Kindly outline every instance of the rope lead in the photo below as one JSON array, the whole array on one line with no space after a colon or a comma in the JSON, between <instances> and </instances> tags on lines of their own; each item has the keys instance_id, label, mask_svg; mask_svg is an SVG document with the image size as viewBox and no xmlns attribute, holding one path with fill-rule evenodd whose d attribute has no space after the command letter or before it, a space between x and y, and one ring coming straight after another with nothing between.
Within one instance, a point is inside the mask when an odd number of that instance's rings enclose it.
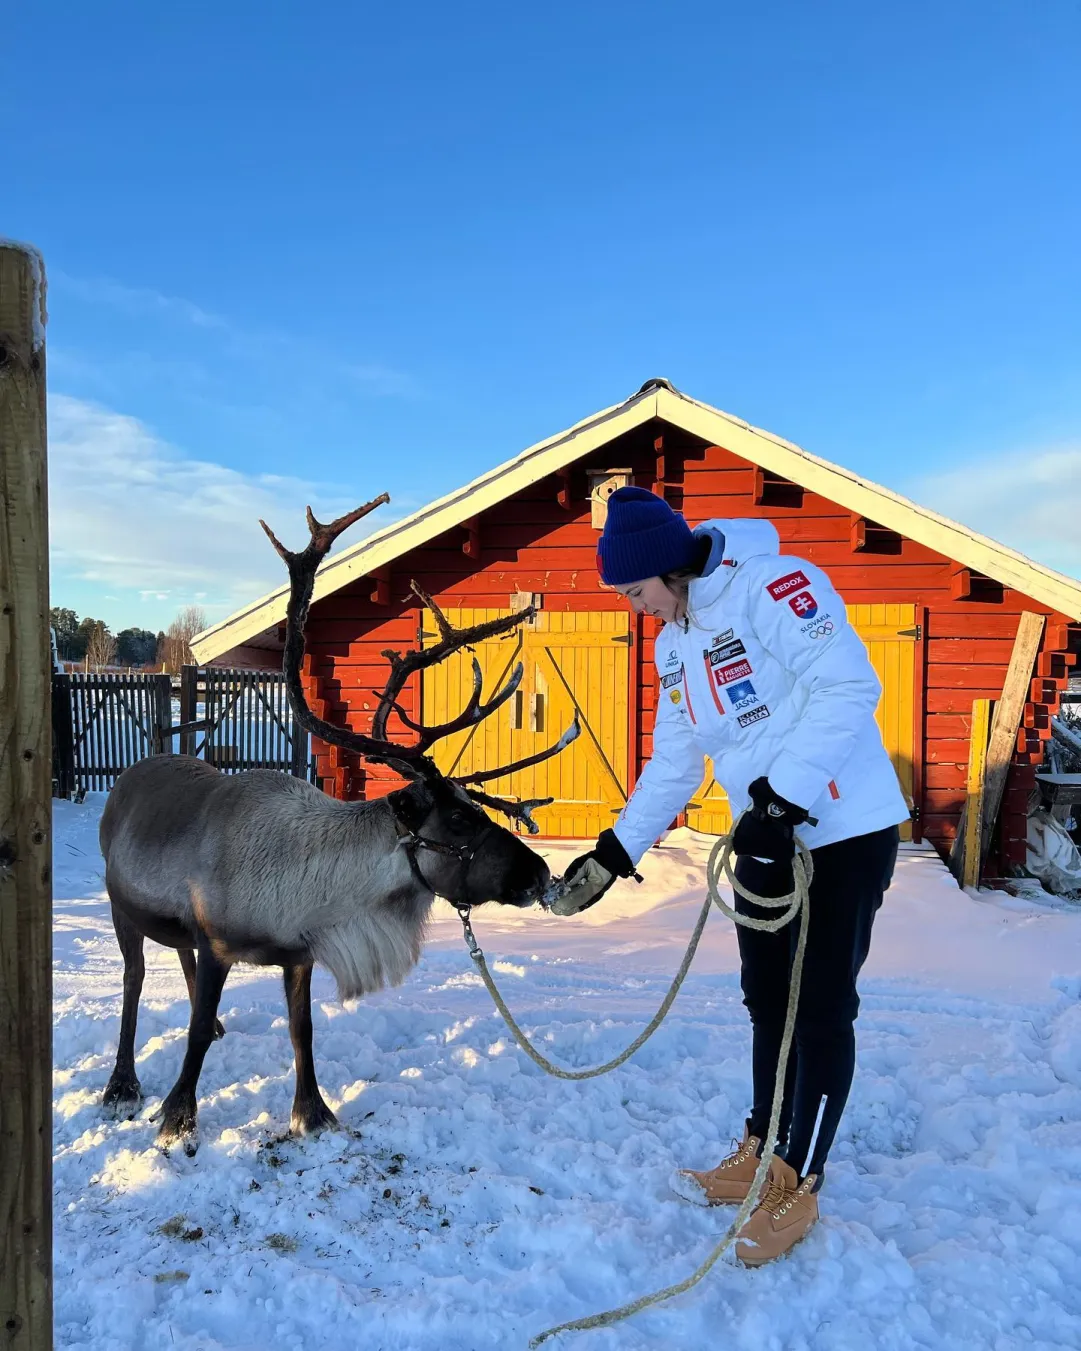
<instances>
[{"instance_id":1,"label":"rope lead","mask_svg":"<svg viewBox=\"0 0 1081 1351\"><path fill-rule=\"evenodd\" d=\"M643 1296L623 1306L553 1326L532 1337L528 1347L535 1348L560 1333L609 1326L690 1289L703 1278L727 1250L757 1204L776 1150L784 1083L793 1038L809 924L809 890L813 875L813 861L806 845L797 838L797 852L793 864L793 891L779 898L759 897L737 881L732 860L731 833L717 838L707 862L707 896L675 979L652 1021L619 1056L595 1068L573 1072L556 1065L534 1048L514 1019L489 972L484 955L477 944L467 914L460 912L470 953L497 1008L521 1049L541 1068L553 1076L568 1080L584 1080L604 1074L624 1063L657 1030L670 1009L692 963L712 904L739 925L767 932L778 932L799 915L800 929L791 974L789 996L766 1141L749 1194L726 1233L702 1264L683 1281ZM760 919L737 913L722 897L719 886L723 877L742 898L759 908L784 911L774 919Z\"/></svg>"}]
</instances>

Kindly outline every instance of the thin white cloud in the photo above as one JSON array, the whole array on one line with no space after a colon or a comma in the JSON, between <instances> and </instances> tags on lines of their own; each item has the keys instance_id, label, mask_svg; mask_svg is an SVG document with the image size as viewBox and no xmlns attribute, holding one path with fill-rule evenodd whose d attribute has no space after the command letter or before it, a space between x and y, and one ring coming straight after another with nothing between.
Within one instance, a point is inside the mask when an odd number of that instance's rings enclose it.
<instances>
[{"instance_id":1,"label":"thin white cloud","mask_svg":"<svg viewBox=\"0 0 1081 1351\"><path fill-rule=\"evenodd\" d=\"M325 520L356 505L342 488L276 475L250 475L222 465L188 458L161 440L140 420L59 393L50 397L49 412L50 533L54 587L68 578L101 587L101 593L123 591L135 605L167 602L173 610L198 599L212 618L219 618L284 581L284 570L257 522L262 516L287 543L305 543L304 507L308 503ZM386 524L395 517L383 510L367 521L369 530ZM347 544L363 537L363 527L352 528Z\"/></svg>"},{"instance_id":2,"label":"thin white cloud","mask_svg":"<svg viewBox=\"0 0 1081 1351\"><path fill-rule=\"evenodd\" d=\"M248 327L184 299L149 288L128 286L108 278L79 278L55 269L51 281L88 304L108 307L133 318L156 318L216 334L224 351L232 358L262 366L287 358L292 369L312 367L322 380L329 376L355 387L369 397L417 398L421 390L414 376L381 362L357 362L344 357L340 351L271 327ZM125 354L119 359L124 368L142 368L149 374L157 368L200 385L207 383L207 373L196 361L155 358L142 350ZM63 351L59 357L71 374L92 373L100 369L100 358L89 359L77 352Z\"/></svg>"},{"instance_id":3,"label":"thin white cloud","mask_svg":"<svg viewBox=\"0 0 1081 1351\"><path fill-rule=\"evenodd\" d=\"M1020 451L973 461L947 473L924 477L907 490L910 497L1063 573L1081 577L1081 447L1068 445L1031 451Z\"/></svg>"},{"instance_id":4,"label":"thin white cloud","mask_svg":"<svg viewBox=\"0 0 1081 1351\"><path fill-rule=\"evenodd\" d=\"M150 288L132 287L104 278L79 278L55 269L51 275L51 280L86 301L96 304L102 304L132 315L159 315L172 317L198 327L229 331L230 325L226 319L184 299L167 295Z\"/></svg>"}]
</instances>

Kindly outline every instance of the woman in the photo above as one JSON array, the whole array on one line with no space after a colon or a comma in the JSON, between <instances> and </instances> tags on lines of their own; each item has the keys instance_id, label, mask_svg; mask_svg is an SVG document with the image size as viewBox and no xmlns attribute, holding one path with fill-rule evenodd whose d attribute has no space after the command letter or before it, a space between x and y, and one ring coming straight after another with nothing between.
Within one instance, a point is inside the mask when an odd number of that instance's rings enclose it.
<instances>
[{"instance_id":1,"label":"woman","mask_svg":"<svg viewBox=\"0 0 1081 1351\"><path fill-rule=\"evenodd\" d=\"M653 754L614 828L602 832L593 850L571 863L557 913L575 914L598 901L618 877L632 876L638 861L684 807L703 777L703 756L709 756L735 816L747 809L735 832L736 876L752 893L775 897L790 891L796 834L810 847L814 863L809 930L794 1042L786 1077L778 1147L763 1194L738 1238L737 1257L755 1267L787 1252L818 1220L817 1194L854 1074L858 973L868 953L872 922L891 880L898 846L898 824L910 815L873 716L882 690L862 643L847 621L844 604L821 569L792 556L780 557L777 530L763 520L717 520L692 530L661 498L630 486L612 493L597 555L601 579L627 598L633 610L665 621L655 645L659 683ZM740 1203L749 1192L767 1131L789 991L789 974L799 922L773 934L737 926L743 996L751 1018L753 1101L740 1146L710 1171L681 1170L674 1184L680 1195L702 1204ZM773 915L736 897L739 912L769 918Z\"/></svg>"}]
</instances>

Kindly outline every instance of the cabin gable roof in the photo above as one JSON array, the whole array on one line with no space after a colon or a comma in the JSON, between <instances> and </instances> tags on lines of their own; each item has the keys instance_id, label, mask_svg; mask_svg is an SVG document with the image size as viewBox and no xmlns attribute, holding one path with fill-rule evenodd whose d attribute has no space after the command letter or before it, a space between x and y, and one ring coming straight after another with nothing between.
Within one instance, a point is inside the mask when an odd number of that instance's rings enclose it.
<instances>
[{"instance_id":1,"label":"cabin gable roof","mask_svg":"<svg viewBox=\"0 0 1081 1351\"><path fill-rule=\"evenodd\" d=\"M552 437L538 443L458 489L325 560L315 579L313 603L382 567L653 419L660 419L709 444L715 444L850 511L910 539L1074 619L1081 619L1081 582L1047 568L1017 552L747 422L683 394L666 381L653 380L627 401L606 409ZM284 621L289 587L281 586L196 636L191 645L197 662L206 663L225 652L252 642Z\"/></svg>"}]
</instances>

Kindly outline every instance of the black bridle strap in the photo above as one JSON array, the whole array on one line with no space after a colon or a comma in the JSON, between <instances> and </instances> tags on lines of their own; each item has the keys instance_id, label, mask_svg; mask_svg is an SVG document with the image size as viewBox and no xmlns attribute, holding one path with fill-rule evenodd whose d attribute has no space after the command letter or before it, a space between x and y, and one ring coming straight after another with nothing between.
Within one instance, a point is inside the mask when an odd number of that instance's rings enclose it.
<instances>
[{"instance_id":1,"label":"black bridle strap","mask_svg":"<svg viewBox=\"0 0 1081 1351\"><path fill-rule=\"evenodd\" d=\"M432 892L436 890L423 875L416 854L418 847L456 858L461 868L458 890L464 894L470 868L480 847L495 828L495 823L489 821L470 844L457 846L430 839L406 828L395 813L395 828L400 842L406 853L414 878L423 888ZM453 905L469 904L462 898L446 896Z\"/></svg>"}]
</instances>

